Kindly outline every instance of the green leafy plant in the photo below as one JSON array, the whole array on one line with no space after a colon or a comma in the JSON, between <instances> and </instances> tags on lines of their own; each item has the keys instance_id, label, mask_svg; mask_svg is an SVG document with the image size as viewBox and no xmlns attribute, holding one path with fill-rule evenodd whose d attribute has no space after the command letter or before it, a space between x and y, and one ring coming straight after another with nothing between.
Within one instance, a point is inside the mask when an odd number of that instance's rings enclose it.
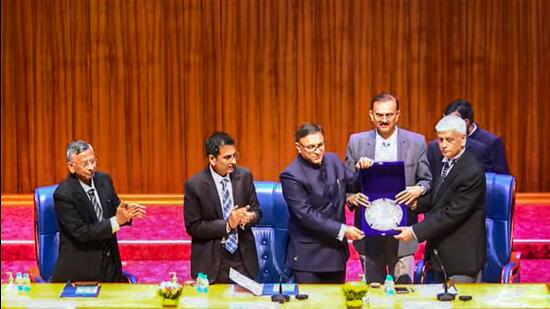
<instances>
[{"instance_id":1,"label":"green leafy plant","mask_svg":"<svg viewBox=\"0 0 550 309\"><path fill-rule=\"evenodd\" d=\"M348 282L343 285L342 288L346 301L345 303L348 308L361 308L363 304L362 298L366 295L368 290L367 285L362 282Z\"/></svg>"},{"instance_id":2,"label":"green leafy plant","mask_svg":"<svg viewBox=\"0 0 550 309\"><path fill-rule=\"evenodd\" d=\"M182 287L180 284L172 282L164 281L159 285L159 289L158 292L161 297L168 299L176 299L180 296L182 291Z\"/></svg>"}]
</instances>

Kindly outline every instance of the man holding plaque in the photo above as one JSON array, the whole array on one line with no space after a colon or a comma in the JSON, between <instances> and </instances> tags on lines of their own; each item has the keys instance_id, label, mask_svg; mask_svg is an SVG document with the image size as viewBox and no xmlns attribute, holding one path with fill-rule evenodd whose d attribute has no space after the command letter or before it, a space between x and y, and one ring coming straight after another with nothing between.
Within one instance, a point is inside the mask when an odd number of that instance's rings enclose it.
<instances>
[{"instance_id":1,"label":"man holding plaque","mask_svg":"<svg viewBox=\"0 0 550 309\"><path fill-rule=\"evenodd\" d=\"M486 254L485 205L486 182L484 169L471 151L465 148L467 131L465 121L458 116L450 115L441 119L436 126L439 147L443 157L433 169L438 172L434 175L434 189L411 205L413 211L419 213L426 213L424 221L408 227L399 227L395 229L401 232L394 237L403 241L415 240L427 242L425 254L425 259L431 263L436 271L436 281L444 282L441 264L443 264L447 273L455 282L468 283L479 282L482 268L485 264Z\"/></svg>"},{"instance_id":2,"label":"man holding plaque","mask_svg":"<svg viewBox=\"0 0 550 309\"><path fill-rule=\"evenodd\" d=\"M375 129L369 131L352 134L349 140L346 153L346 165L350 170L354 171L360 168L370 168L374 162L388 162L403 161L405 169L405 181L406 189L397 194L394 203L399 204L410 204L429 190L432 179L426 154L426 148L425 136L396 127L399 117L399 101L395 96L388 93L382 93L372 97L369 115ZM360 255L369 282L383 282L387 273L393 274L397 279L397 283L412 283L414 267L414 259L413 255L418 246L418 242L399 242L389 235L387 236L372 236L360 241L355 241L354 246ZM406 208L406 219L409 225L417 222L417 216ZM355 204L361 195L355 194L348 197L347 204ZM355 226L361 226L361 211L355 211Z\"/></svg>"},{"instance_id":3,"label":"man holding plaque","mask_svg":"<svg viewBox=\"0 0 550 309\"><path fill-rule=\"evenodd\" d=\"M342 161L333 153L325 153L325 143L321 126L314 124L306 124L298 128L295 137L295 144L298 156L280 175L283 193L289 209L289 237L287 257L287 265L293 272L298 283L343 283L345 279L346 262L349 256L348 244L347 240L358 240L364 237L363 232L355 227L346 225L344 204L347 192L353 189L356 178L354 173L346 169ZM362 202L358 202L362 207L367 205Z\"/></svg>"}]
</instances>

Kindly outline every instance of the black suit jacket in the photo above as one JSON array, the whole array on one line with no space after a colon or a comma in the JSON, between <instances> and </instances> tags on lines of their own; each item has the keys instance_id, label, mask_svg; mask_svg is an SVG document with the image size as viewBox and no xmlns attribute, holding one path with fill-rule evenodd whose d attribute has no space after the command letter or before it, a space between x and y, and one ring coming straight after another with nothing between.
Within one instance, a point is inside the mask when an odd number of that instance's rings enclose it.
<instances>
[{"instance_id":1,"label":"black suit jacket","mask_svg":"<svg viewBox=\"0 0 550 309\"><path fill-rule=\"evenodd\" d=\"M489 154L487 147L483 144L471 138L467 138L466 143L466 149L471 151L471 152L482 165L486 172L494 172L499 173L493 167ZM442 162L443 157L439 148L437 140L433 140L428 146L427 156L430 164L430 170L433 175L437 173L435 169L437 165L436 161Z\"/></svg>"},{"instance_id":2,"label":"black suit jacket","mask_svg":"<svg viewBox=\"0 0 550 309\"><path fill-rule=\"evenodd\" d=\"M194 279L199 272L206 273L210 282L215 281L220 264L221 240L227 236L226 225L227 221L223 219L223 212L216 186L209 167L207 167L202 171L196 174L185 183L184 208L184 219L187 233L192 237L191 264L191 274ZM259 221L262 214L257 198L252 175L247 169L237 167L230 175L233 193L233 204L242 207L250 204L250 211L256 212L256 220L242 228L238 226L238 248L245 268L254 279L258 273L258 261L254 238L251 227Z\"/></svg>"},{"instance_id":3,"label":"black suit jacket","mask_svg":"<svg viewBox=\"0 0 550 309\"><path fill-rule=\"evenodd\" d=\"M104 253L109 250L114 259L115 266L117 270L117 281L122 281L122 269L116 234L113 234L109 218L116 215L116 209L121 202L116 193L110 176L104 173L96 172L93 178L95 187L98 193L103 211L104 220L98 221L90 199L75 176L71 174L60 184L54 193L54 200L60 232L59 254L52 278L52 282L83 281L105 281L102 277L102 259L107 258Z\"/></svg>"},{"instance_id":4,"label":"black suit jacket","mask_svg":"<svg viewBox=\"0 0 550 309\"><path fill-rule=\"evenodd\" d=\"M425 220L412 226L419 242L427 240L425 258L431 262L435 269L440 271L441 267L436 258L432 256L433 248L437 249L442 262L447 272L451 274L470 275L475 275L484 267L486 255L485 202L486 179L483 168L470 151L466 150L455 164L436 194L432 192L420 198L415 211L420 212L426 212ZM436 168L438 172L434 174L434 186L439 182L442 166L442 162L436 162Z\"/></svg>"}]
</instances>

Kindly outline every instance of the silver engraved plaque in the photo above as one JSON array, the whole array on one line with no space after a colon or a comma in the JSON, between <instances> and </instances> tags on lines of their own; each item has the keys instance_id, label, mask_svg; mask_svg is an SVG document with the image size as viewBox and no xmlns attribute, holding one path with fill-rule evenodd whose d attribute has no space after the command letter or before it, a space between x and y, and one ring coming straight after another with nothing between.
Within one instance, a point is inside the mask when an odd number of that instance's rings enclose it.
<instances>
[{"instance_id":1,"label":"silver engraved plaque","mask_svg":"<svg viewBox=\"0 0 550 309\"><path fill-rule=\"evenodd\" d=\"M380 231L392 230L399 225L403 218L404 213L401 207L395 200L387 198L379 198L379 199L372 201L370 206L365 208L364 217L366 222L372 229Z\"/></svg>"}]
</instances>

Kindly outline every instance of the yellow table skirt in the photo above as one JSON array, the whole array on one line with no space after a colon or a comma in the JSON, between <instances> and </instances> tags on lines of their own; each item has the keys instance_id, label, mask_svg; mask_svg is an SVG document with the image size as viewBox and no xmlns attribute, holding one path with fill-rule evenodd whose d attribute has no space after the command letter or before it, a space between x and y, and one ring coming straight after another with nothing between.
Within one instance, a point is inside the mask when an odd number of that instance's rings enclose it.
<instances>
[{"instance_id":1,"label":"yellow table skirt","mask_svg":"<svg viewBox=\"0 0 550 309\"><path fill-rule=\"evenodd\" d=\"M363 308L433 308L437 306L460 308L550 308L550 297L548 284L457 284L458 295L471 295L473 300L465 302L457 299L449 303L438 302L435 295L440 290L440 285L407 285L413 293L386 296L382 289L369 288L368 294L368 304L364 304ZM64 284L31 284L31 292L6 292L6 284L2 284L1 304L3 308L71 308L75 307L84 308L162 308L162 298L157 295L157 285L145 284L102 284L101 290L97 298L63 298L59 297ZM269 297L265 296L261 297L255 296L232 285L211 285L208 294L198 294L193 287L185 287L177 305L181 308L277 308L280 304L272 303ZM308 300L298 300L293 297L281 308L345 308L341 285L318 285L304 284L299 286L300 292L310 295Z\"/></svg>"}]
</instances>

